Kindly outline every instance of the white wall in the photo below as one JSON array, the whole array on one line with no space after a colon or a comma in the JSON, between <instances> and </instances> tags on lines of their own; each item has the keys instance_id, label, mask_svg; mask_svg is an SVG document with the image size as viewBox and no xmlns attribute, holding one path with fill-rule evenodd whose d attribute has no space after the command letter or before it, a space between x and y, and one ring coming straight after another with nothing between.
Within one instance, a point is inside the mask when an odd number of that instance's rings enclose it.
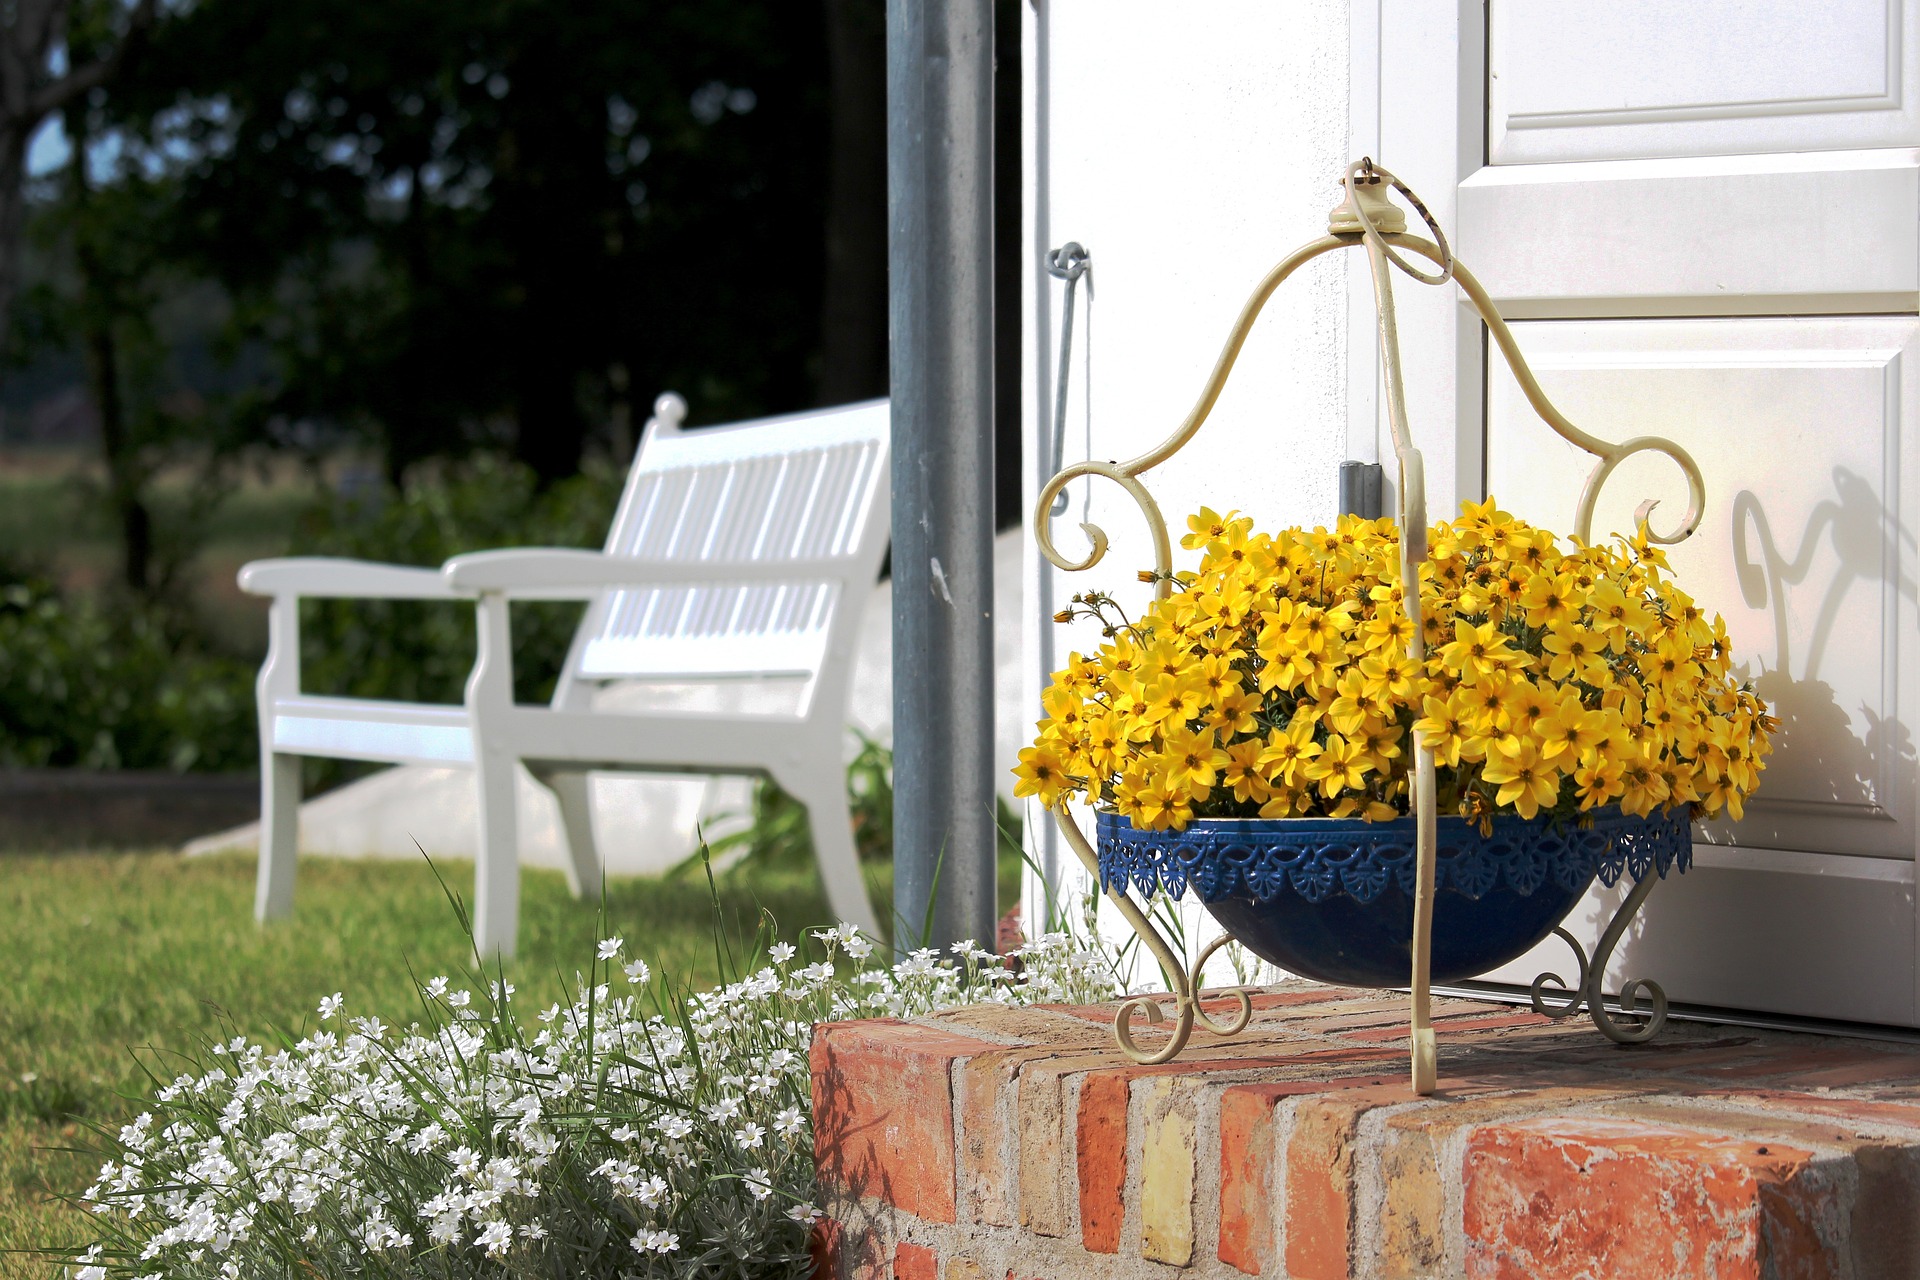
<instances>
[{"instance_id":1,"label":"white wall","mask_svg":"<svg viewBox=\"0 0 1920 1280\"><path fill-rule=\"evenodd\" d=\"M1167 438L1191 407L1248 292L1276 260L1324 232L1351 145L1347 0L1244 0L1177 7L1136 0L1042 0L1024 11L1026 212L1025 441L1028 503L1046 478L1039 470L1043 437L1050 431L1062 285L1044 272L1046 250L1076 240L1093 256L1090 326L1076 324L1065 449L1067 461L1135 457ZM1178 536L1186 515L1202 505L1245 510L1263 528L1328 523L1336 515L1337 465L1350 455L1375 460L1370 428L1350 451L1347 332L1349 254L1320 258L1284 286L1268 306L1207 426L1181 454L1143 477ZM1085 517L1107 530L1112 547L1103 563L1076 576L1054 572L1030 545L1025 565L1025 703L1037 717L1042 681L1072 651L1099 643L1086 629L1055 627L1050 615L1079 589L1110 590L1135 610L1150 592L1134 576L1153 560L1142 517L1117 485L1085 480L1073 488L1070 512L1056 522L1056 543L1069 556L1085 548L1076 524ZM1028 813L1029 847L1064 900L1077 900L1085 878L1042 814ZM1042 885L1028 884L1025 901L1043 901Z\"/></svg>"}]
</instances>

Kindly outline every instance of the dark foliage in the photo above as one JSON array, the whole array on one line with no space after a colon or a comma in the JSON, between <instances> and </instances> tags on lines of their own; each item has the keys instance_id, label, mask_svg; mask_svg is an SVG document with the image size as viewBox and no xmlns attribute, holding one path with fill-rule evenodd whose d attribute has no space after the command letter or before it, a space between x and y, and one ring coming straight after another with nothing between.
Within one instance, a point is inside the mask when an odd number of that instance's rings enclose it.
<instances>
[{"instance_id":1,"label":"dark foliage","mask_svg":"<svg viewBox=\"0 0 1920 1280\"><path fill-rule=\"evenodd\" d=\"M810 403L817 371L826 145L823 35L818 9L760 0L580 6L518 0L342 6L311 0L209 0L163 26L116 96L118 108L180 176L173 252L232 291L241 328L273 350L278 373L263 415L284 430L327 424L368 432L386 448L392 476L422 458L503 442L546 483L572 474L593 431L615 435L657 389L673 385L709 420Z\"/></svg>"}]
</instances>

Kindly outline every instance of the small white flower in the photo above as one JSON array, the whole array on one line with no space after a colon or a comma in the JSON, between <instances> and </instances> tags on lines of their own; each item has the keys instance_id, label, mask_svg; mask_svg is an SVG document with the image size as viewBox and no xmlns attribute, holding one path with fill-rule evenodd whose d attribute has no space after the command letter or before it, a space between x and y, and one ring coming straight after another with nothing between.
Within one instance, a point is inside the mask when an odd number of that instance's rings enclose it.
<instances>
[{"instance_id":1,"label":"small white flower","mask_svg":"<svg viewBox=\"0 0 1920 1280\"><path fill-rule=\"evenodd\" d=\"M792 959L797 949L789 943L781 942L771 946L769 953L770 957L775 964L783 964Z\"/></svg>"},{"instance_id":2,"label":"small white flower","mask_svg":"<svg viewBox=\"0 0 1920 1280\"><path fill-rule=\"evenodd\" d=\"M512 1234L511 1226L507 1222L495 1220L487 1224L476 1237L475 1243L483 1247L489 1255L496 1258L504 1256L511 1244Z\"/></svg>"},{"instance_id":3,"label":"small white flower","mask_svg":"<svg viewBox=\"0 0 1920 1280\"><path fill-rule=\"evenodd\" d=\"M445 995L449 987L449 980L444 975L432 979L422 987L422 992L428 999L439 999Z\"/></svg>"},{"instance_id":4,"label":"small white flower","mask_svg":"<svg viewBox=\"0 0 1920 1280\"><path fill-rule=\"evenodd\" d=\"M822 1211L810 1203L803 1202L795 1205L787 1210L786 1216L795 1221L804 1223L818 1221L825 1216Z\"/></svg>"},{"instance_id":5,"label":"small white flower","mask_svg":"<svg viewBox=\"0 0 1920 1280\"><path fill-rule=\"evenodd\" d=\"M630 1240L631 1246L639 1253L653 1252L663 1254L669 1253L677 1249L679 1242L677 1235L670 1232L658 1230L648 1230L638 1234Z\"/></svg>"},{"instance_id":6,"label":"small white flower","mask_svg":"<svg viewBox=\"0 0 1920 1280\"><path fill-rule=\"evenodd\" d=\"M669 1185L656 1174L634 1185L633 1193L643 1206L652 1207L658 1204L668 1195Z\"/></svg>"},{"instance_id":7,"label":"small white flower","mask_svg":"<svg viewBox=\"0 0 1920 1280\"><path fill-rule=\"evenodd\" d=\"M450 993L445 997L448 1005L456 1009L464 1008L470 1004L471 998L471 993L465 990L461 990Z\"/></svg>"},{"instance_id":8,"label":"small white flower","mask_svg":"<svg viewBox=\"0 0 1920 1280\"><path fill-rule=\"evenodd\" d=\"M850 956L856 959L864 959L870 955L873 949L873 944L863 936L856 934L845 942L845 948Z\"/></svg>"},{"instance_id":9,"label":"small white flower","mask_svg":"<svg viewBox=\"0 0 1920 1280\"><path fill-rule=\"evenodd\" d=\"M799 1107L789 1107L780 1111L775 1118L774 1129L783 1136L790 1137L799 1132L807 1122Z\"/></svg>"},{"instance_id":10,"label":"small white flower","mask_svg":"<svg viewBox=\"0 0 1920 1280\"><path fill-rule=\"evenodd\" d=\"M635 984L642 984L648 981L650 977L650 969L643 960L636 960L624 967L624 971L629 982Z\"/></svg>"},{"instance_id":11,"label":"small white flower","mask_svg":"<svg viewBox=\"0 0 1920 1280\"><path fill-rule=\"evenodd\" d=\"M766 1131L764 1127L749 1121L735 1132L735 1140L741 1148L749 1150L758 1149L762 1144Z\"/></svg>"},{"instance_id":12,"label":"small white flower","mask_svg":"<svg viewBox=\"0 0 1920 1280\"><path fill-rule=\"evenodd\" d=\"M344 1003L343 993L337 992L332 995L324 998L319 1002L318 1011L322 1020L330 1020L339 1012Z\"/></svg>"},{"instance_id":13,"label":"small white flower","mask_svg":"<svg viewBox=\"0 0 1920 1280\"><path fill-rule=\"evenodd\" d=\"M599 941L597 948L597 959L603 960L610 959L618 955L623 945L623 937L614 937Z\"/></svg>"},{"instance_id":14,"label":"small white flower","mask_svg":"<svg viewBox=\"0 0 1920 1280\"><path fill-rule=\"evenodd\" d=\"M748 1171L743 1180L745 1185L756 1201L764 1201L772 1195L771 1176L767 1169L758 1167Z\"/></svg>"},{"instance_id":15,"label":"small white flower","mask_svg":"<svg viewBox=\"0 0 1920 1280\"><path fill-rule=\"evenodd\" d=\"M530 1222L522 1227L521 1232L524 1238L532 1240L538 1240L546 1238L548 1232L544 1225L538 1222Z\"/></svg>"}]
</instances>

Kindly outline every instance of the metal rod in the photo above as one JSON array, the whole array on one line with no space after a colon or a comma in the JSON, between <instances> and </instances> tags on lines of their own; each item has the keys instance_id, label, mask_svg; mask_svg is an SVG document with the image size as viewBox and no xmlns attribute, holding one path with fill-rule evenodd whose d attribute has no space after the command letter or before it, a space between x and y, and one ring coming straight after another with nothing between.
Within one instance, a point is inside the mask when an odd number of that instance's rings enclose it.
<instances>
[{"instance_id":1,"label":"metal rod","mask_svg":"<svg viewBox=\"0 0 1920 1280\"><path fill-rule=\"evenodd\" d=\"M895 946L944 946L967 937L991 947L996 932L995 855L993 600L994 361L993 338L993 0L887 0L888 176L891 356L895 789Z\"/></svg>"}]
</instances>

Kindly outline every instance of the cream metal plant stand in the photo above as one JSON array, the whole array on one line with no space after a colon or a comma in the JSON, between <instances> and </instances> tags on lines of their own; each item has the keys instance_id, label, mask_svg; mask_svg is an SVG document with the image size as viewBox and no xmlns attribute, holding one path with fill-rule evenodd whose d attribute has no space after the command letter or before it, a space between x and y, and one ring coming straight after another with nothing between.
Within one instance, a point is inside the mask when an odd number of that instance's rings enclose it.
<instances>
[{"instance_id":1,"label":"cream metal plant stand","mask_svg":"<svg viewBox=\"0 0 1920 1280\"><path fill-rule=\"evenodd\" d=\"M1428 286L1457 283L1484 321L1531 406L1559 435L1598 458L1578 497L1573 534L1588 543L1597 493L1620 463L1637 452L1662 452L1683 470L1689 489L1688 511L1670 534L1647 531L1654 542L1672 545L1697 529L1704 506L1704 482L1694 460L1673 441L1647 435L1612 444L1578 429L1549 402L1484 288L1454 256L1441 229L1414 193L1392 174L1365 158L1349 166L1341 179L1347 197L1329 216L1329 234L1297 249L1266 274L1244 306L1193 409L1165 443L1127 462L1086 461L1063 468L1040 490L1034 510L1035 537L1046 558L1065 572L1085 571L1103 559L1109 542L1101 527L1082 523L1092 549L1077 562L1058 552L1050 535L1054 499L1075 477L1100 476L1119 484L1138 505L1153 538L1158 597L1171 592L1171 543L1165 519L1139 476L1178 453L1205 423L1265 302L1298 267L1333 250L1361 247L1367 252L1378 317L1378 333L1389 423L1398 465L1397 499L1402 581L1413 581L1427 553L1427 518L1423 463L1407 423L1391 281L1393 267ZM1252 1005L1244 990L1230 992L1239 1005L1232 1020L1216 1023L1202 1007L1199 987L1205 963L1229 939L1223 936L1207 947L1189 969L1144 912L1126 894L1107 886L1107 895L1156 959L1173 990L1173 1022L1167 1042L1149 1050L1134 1043L1132 1023L1136 1015L1158 1024L1168 1018L1159 996L1138 995L1120 1004L1113 1028L1122 1051L1139 1063L1168 1062L1184 1048L1196 1021L1218 1035L1232 1035L1246 1028ZM1621 1025L1604 1008L1601 985L1609 956L1659 877L1650 869L1634 886L1589 959L1568 931L1554 931L1574 949L1580 972L1572 989L1556 975L1542 974L1531 987L1534 1008L1552 1018L1570 1017L1584 1006L1602 1033L1622 1044L1652 1038L1666 1021L1666 998L1656 982L1630 979L1619 996L1623 1010L1633 1012L1642 989L1650 998L1649 1018L1639 1025ZM1411 1073L1414 1092L1429 1095L1436 1085L1436 1046L1430 1011L1430 957L1437 849L1434 761L1430 751L1415 741L1412 800L1416 817L1417 851L1411 982ZM1101 880L1096 853L1062 801L1054 816L1063 836L1090 874ZM1411 628L1410 656L1419 660L1425 649L1418 590L1402 593ZM1388 187L1399 191L1424 220L1434 240L1406 233L1406 216L1388 197ZM1431 275L1415 269L1395 249L1409 250L1439 267ZM1638 507L1636 521L1645 524L1655 504L1649 500Z\"/></svg>"}]
</instances>

